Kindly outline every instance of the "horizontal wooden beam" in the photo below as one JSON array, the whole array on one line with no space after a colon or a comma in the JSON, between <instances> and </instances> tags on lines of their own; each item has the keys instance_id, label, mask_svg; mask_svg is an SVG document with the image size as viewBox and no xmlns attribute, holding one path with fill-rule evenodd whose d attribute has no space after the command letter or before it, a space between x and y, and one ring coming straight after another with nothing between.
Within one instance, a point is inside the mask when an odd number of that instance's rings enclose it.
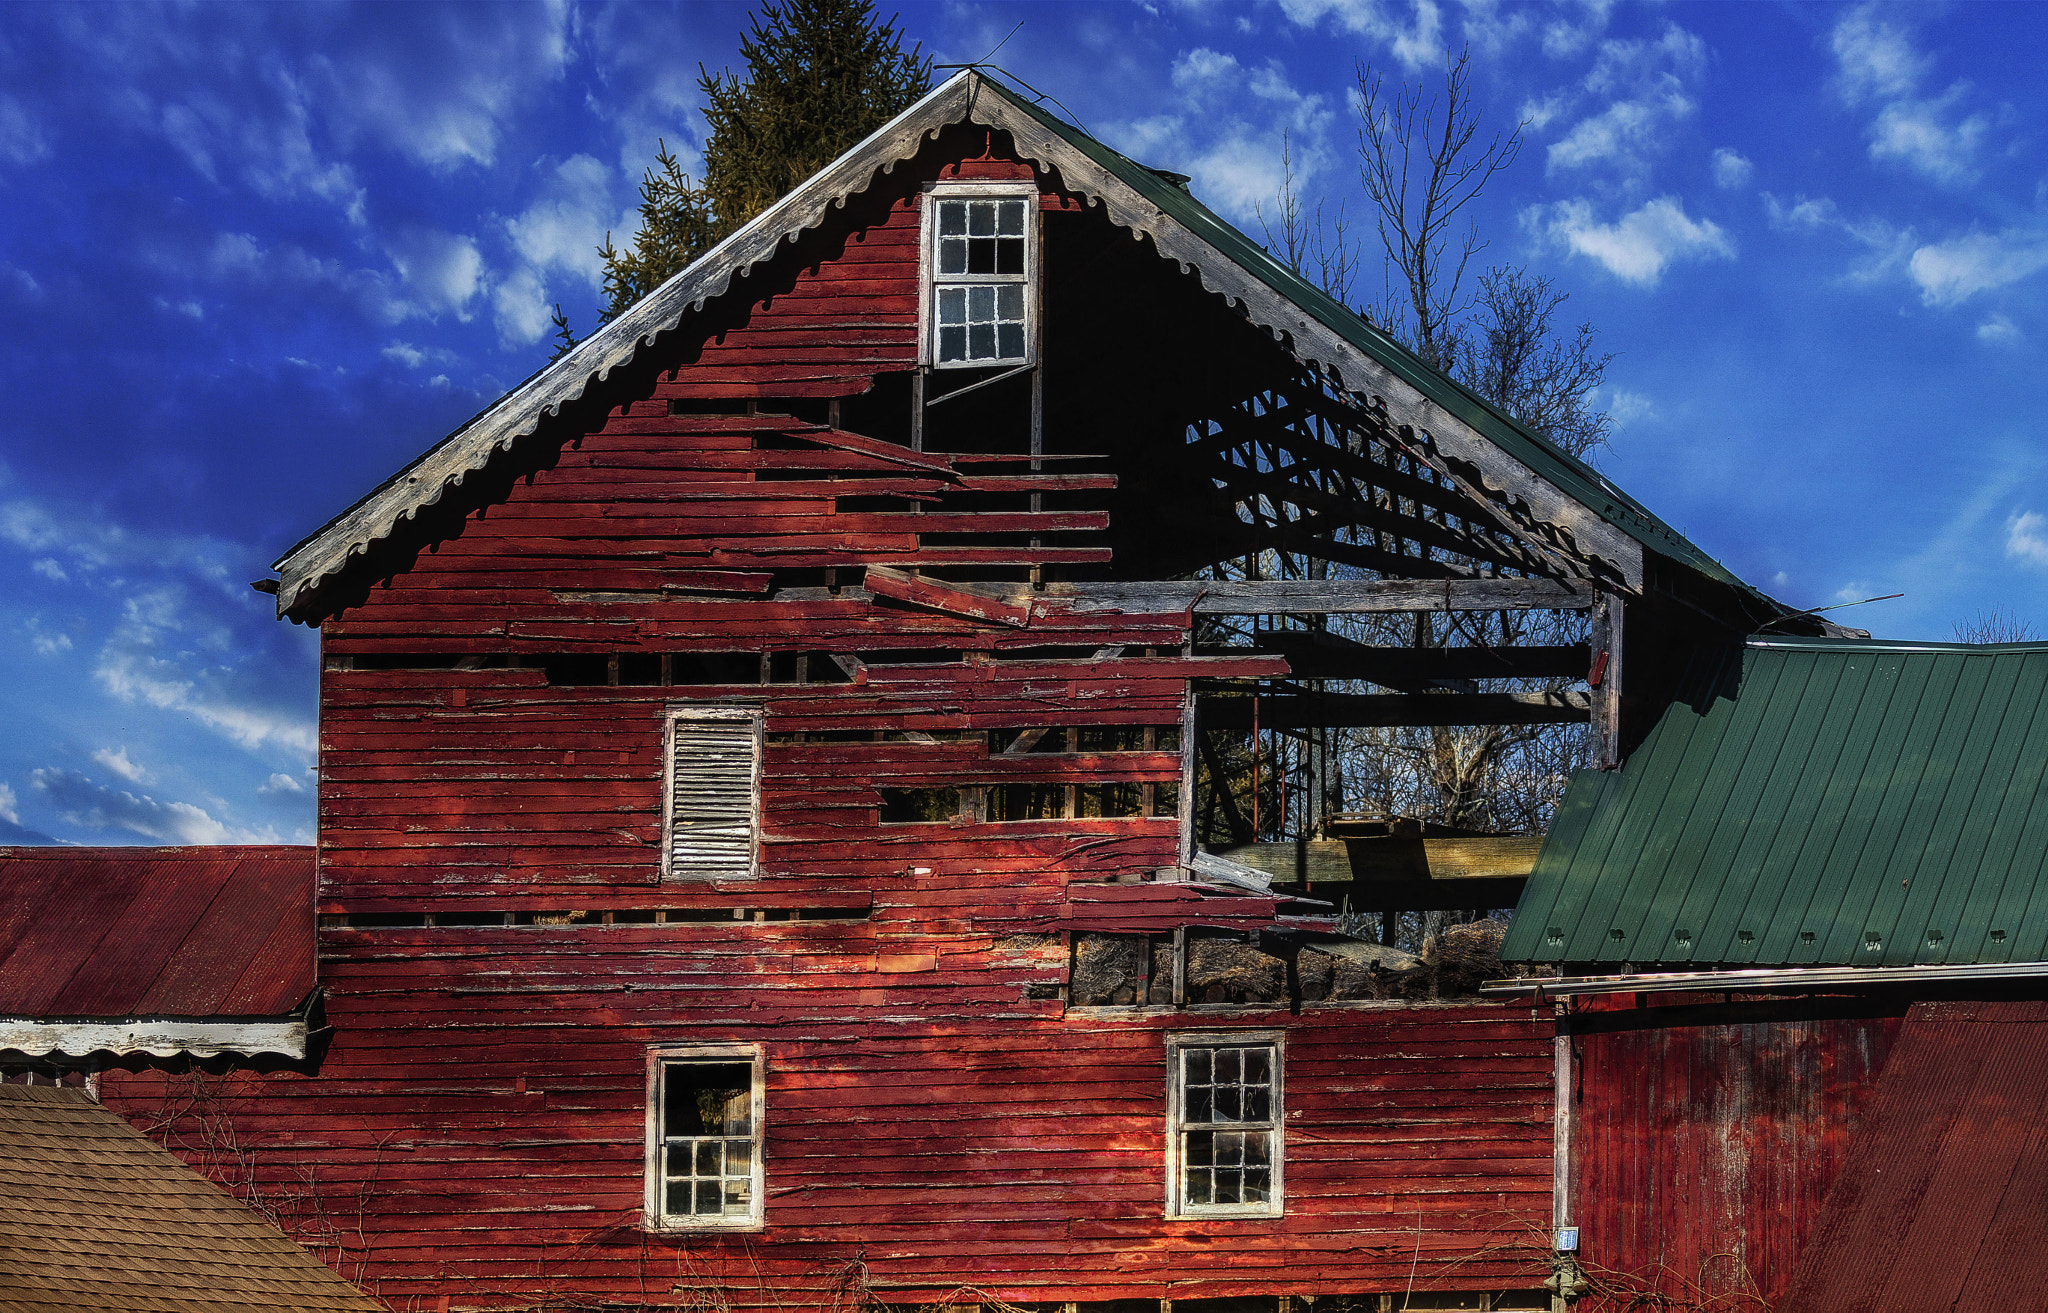
<instances>
[{"instance_id":1,"label":"horizontal wooden beam","mask_svg":"<svg viewBox=\"0 0 2048 1313\"><path fill-rule=\"evenodd\" d=\"M1121 583L1054 583L1035 595L1020 585L1009 594L1074 611L1118 611L1153 614L1192 610L1199 614L1319 614L1433 611L1584 610L1593 606L1594 593L1547 579L1484 578L1480 579L1409 580L1168 581Z\"/></svg>"},{"instance_id":2,"label":"horizontal wooden beam","mask_svg":"<svg viewBox=\"0 0 2048 1313\"><path fill-rule=\"evenodd\" d=\"M1413 688L1439 681L1517 678L1585 678L1592 660L1586 644L1516 647L1458 647L1440 648L1376 647L1337 635L1309 631L1269 630L1256 635L1259 649L1275 649L1287 658L1295 678L1307 679L1364 680L1392 688ZM1224 655L1238 649L1218 649Z\"/></svg>"},{"instance_id":3,"label":"horizontal wooden beam","mask_svg":"<svg viewBox=\"0 0 2048 1313\"><path fill-rule=\"evenodd\" d=\"M1263 728L1434 726L1582 723L1590 720L1590 697L1581 690L1475 693L1273 695L1260 697L1256 719ZM1246 696L1200 698L1199 723L1203 728L1248 729L1253 725L1253 698Z\"/></svg>"},{"instance_id":4,"label":"horizontal wooden beam","mask_svg":"<svg viewBox=\"0 0 2048 1313\"><path fill-rule=\"evenodd\" d=\"M1304 878L1317 883L1352 881L1464 882L1529 876L1545 839L1544 835L1524 835L1430 838L1380 838L1259 843L1226 850L1219 856L1294 884Z\"/></svg>"},{"instance_id":5,"label":"horizontal wooden beam","mask_svg":"<svg viewBox=\"0 0 2048 1313\"><path fill-rule=\"evenodd\" d=\"M1441 838L1387 838L1251 844L1228 850L1220 856L1239 865L1266 872L1282 885L1314 884L1320 896L1327 896L1320 887L1342 884L1345 898L1354 910L1444 910L1514 907L1544 841L1542 835Z\"/></svg>"}]
</instances>

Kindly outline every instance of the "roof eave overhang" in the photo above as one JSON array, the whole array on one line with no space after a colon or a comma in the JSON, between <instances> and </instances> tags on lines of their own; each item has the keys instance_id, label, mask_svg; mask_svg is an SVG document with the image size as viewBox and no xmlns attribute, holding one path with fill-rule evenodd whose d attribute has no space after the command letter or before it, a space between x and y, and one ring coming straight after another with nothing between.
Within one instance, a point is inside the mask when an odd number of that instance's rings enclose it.
<instances>
[{"instance_id":1,"label":"roof eave overhang","mask_svg":"<svg viewBox=\"0 0 2048 1313\"><path fill-rule=\"evenodd\" d=\"M1487 997L1557 998L1618 993L1752 993L1785 992L1816 993L1908 989L1985 982L2048 979L2048 962L2025 962L1864 968L1860 967L1757 968L1710 971L1633 973L1576 977L1534 977L1485 981L1478 992Z\"/></svg>"},{"instance_id":2,"label":"roof eave overhang","mask_svg":"<svg viewBox=\"0 0 2048 1313\"><path fill-rule=\"evenodd\" d=\"M306 1056L309 1033L308 1013L304 1010L287 1017L229 1018L140 1017L60 1019L0 1017L0 1050L38 1058L84 1058L98 1053L163 1057L278 1056L300 1060Z\"/></svg>"},{"instance_id":3,"label":"roof eave overhang","mask_svg":"<svg viewBox=\"0 0 2048 1313\"><path fill-rule=\"evenodd\" d=\"M1482 487L1525 521L1551 528L1571 555L1594 565L1603 585L1641 591L1643 545L1431 399L1412 383L1206 240L985 78L967 70L950 79L545 370L535 375L279 560L278 615L291 616L330 577L516 443L611 374L797 235L823 222L827 212L915 155L926 137L963 120L1007 132L1021 156L1059 175L1064 186L1101 206L1113 222L1152 239L1156 249L1242 311L1306 366L1431 442L1442 456L1475 472Z\"/></svg>"}]
</instances>

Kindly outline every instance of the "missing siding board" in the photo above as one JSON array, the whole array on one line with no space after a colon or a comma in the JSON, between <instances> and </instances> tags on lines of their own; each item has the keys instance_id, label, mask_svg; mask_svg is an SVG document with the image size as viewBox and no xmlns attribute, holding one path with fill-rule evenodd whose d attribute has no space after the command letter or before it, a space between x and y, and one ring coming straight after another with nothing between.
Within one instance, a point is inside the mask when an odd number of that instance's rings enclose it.
<instances>
[{"instance_id":1,"label":"missing siding board","mask_svg":"<svg viewBox=\"0 0 2048 1313\"><path fill-rule=\"evenodd\" d=\"M1135 1006L1171 1003L1172 937L1100 933L1079 933L1074 936L1069 979L1069 1002L1072 1007Z\"/></svg>"},{"instance_id":2,"label":"missing siding board","mask_svg":"<svg viewBox=\"0 0 2048 1313\"><path fill-rule=\"evenodd\" d=\"M945 823L953 821L962 811L961 791L956 788L942 787L938 788L884 788L879 790L883 800L878 819L882 824Z\"/></svg>"},{"instance_id":3,"label":"missing siding board","mask_svg":"<svg viewBox=\"0 0 2048 1313\"><path fill-rule=\"evenodd\" d=\"M675 880L742 878L752 873L756 845L761 712L756 708L674 708L668 713L664 879Z\"/></svg>"}]
</instances>

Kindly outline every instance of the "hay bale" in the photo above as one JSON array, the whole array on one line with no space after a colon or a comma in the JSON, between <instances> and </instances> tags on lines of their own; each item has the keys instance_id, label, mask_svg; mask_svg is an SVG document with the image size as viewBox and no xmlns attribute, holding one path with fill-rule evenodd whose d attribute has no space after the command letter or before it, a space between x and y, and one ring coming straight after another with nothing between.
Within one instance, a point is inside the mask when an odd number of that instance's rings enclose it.
<instances>
[{"instance_id":1,"label":"hay bale","mask_svg":"<svg viewBox=\"0 0 2048 1313\"><path fill-rule=\"evenodd\" d=\"M1187 985L1192 1000L1204 1002L1287 1002L1286 962L1244 942L1218 938L1191 939L1188 945Z\"/></svg>"}]
</instances>

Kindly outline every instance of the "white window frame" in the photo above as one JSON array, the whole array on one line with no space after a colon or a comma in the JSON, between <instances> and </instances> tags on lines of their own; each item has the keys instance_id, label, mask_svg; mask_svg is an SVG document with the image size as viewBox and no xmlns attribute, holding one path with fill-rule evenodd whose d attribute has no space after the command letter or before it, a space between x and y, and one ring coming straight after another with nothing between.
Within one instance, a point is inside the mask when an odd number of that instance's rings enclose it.
<instances>
[{"instance_id":1,"label":"white window frame","mask_svg":"<svg viewBox=\"0 0 2048 1313\"><path fill-rule=\"evenodd\" d=\"M662 881L715 880L722 878L751 878L758 870L761 823L761 772L763 740L763 709L758 706L684 704L665 707L662 721L663 767L662 773L663 807L660 865ZM710 872L679 869L673 854L673 836L675 821L675 748L677 724L694 721L727 723L746 720L751 726L752 753L747 822L749 833L748 869L742 873Z\"/></svg>"},{"instance_id":2,"label":"white window frame","mask_svg":"<svg viewBox=\"0 0 2048 1313\"><path fill-rule=\"evenodd\" d=\"M1039 271L1042 229L1038 186L1031 182L958 181L928 184L924 193L920 255L919 335L921 364L927 369L1014 368L1035 365L1039 359L1040 289ZM1026 205L1024 272L1020 275L940 275L938 271L937 201L966 199L986 200L1024 198ZM936 300L940 284L994 285L1020 283L1024 289L1025 325L1025 356L1018 358L938 362Z\"/></svg>"},{"instance_id":3,"label":"white window frame","mask_svg":"<svg viewBox=\"0 0 2048 1313\"><path fill-rule=\"evenodd\" d=\"M765 1228L765 1056L759 1044L705 1044L651 1048L647 1060L643 1220L646 1230L666 1232L759 1230ZM742 1216L671 1215L665 1211L664 1141L662 1119L664 1072L671 1066L742 1064L751 1067L750 1127L753 1143L748 1215Z\"/></svg>"},{"instance_id":4,"label":"white window frame","mask_svg":"<svg viewBox=\"0 0 2048 1313\"><path fill-rule=\"evenodd\" d=\"M1166 1216L1170 1218L1234 1218L1275 1217L1284 1216L1285 1110L1284 1087L1285 1033L1277 1030L1253 1031L1203 1031L1167 1035ZM1185 1199L1184 1136L1189 1129L1227 1124L1209 1122L1190 1127L1183 1120L1184 1074L1183 1057L1189 1050L1264 1047L1272 1049L1269 1117L1267 1123L1245 1124L1269 1133L1271 1177L1267 1200L1258 1203L1192 1204Z\"/></svg>"}]
</instances>

